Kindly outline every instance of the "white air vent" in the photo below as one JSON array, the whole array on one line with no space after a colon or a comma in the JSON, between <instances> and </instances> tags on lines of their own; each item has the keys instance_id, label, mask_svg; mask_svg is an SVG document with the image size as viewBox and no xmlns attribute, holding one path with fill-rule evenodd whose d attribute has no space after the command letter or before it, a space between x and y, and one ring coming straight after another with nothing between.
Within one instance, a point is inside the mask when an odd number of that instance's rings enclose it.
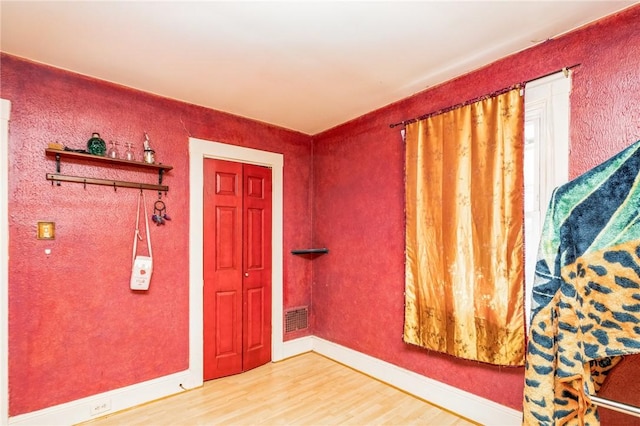
<instances>
[{"instance_id":1,"label":"white air vent","mask_svg":"<svg viewBox=\"0 0 640 426\"><path fill-rule=\"evenodd\" d=\"M292 309L285 311L284 317L285 329L285 333L287 333L308 328L308 307L305 306Z\"/></svg>"}]
</instances>

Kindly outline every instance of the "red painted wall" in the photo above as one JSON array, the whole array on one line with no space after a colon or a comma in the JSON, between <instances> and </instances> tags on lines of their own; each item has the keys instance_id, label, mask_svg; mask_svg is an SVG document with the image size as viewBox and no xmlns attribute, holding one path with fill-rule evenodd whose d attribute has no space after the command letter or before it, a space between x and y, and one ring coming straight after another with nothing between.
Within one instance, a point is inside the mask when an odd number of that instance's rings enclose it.
<instances>
[{"instance_id":1,"label":"red painted wall","mask_svg":"<svg viewBox=\"0 0 640 426\"><path fill-rule=\"evenodd\" d=\"M398 128L390 129L389 124L433 111L576 64L571 97L571 174L575 176L589 169L640 138L640 5L613 17L493 63L481 69L378 110L314 137L314 243L330 248L330 254L314 260L313 309L315 335L389 362L516 409L521 409L523 368L501 368L467 361L406 345L402 342L404 289L403 147Z\"/></svg>"},{"instance_id":2,"label":"red painted wall","mask_svg":"<svg viewBox=\"0 0 640 426\"><path fill-rule=\"evenodd\" d=\"M285 308L310 304L311 262L286 254L292 249L311 245L310 203L311 147L309 136L211 110L154 96L1 54L1 97L12 101L9 148L9 225L10 229L9 268L9 414L13 416L188 369L188 261L189 227L188 136L284 154L284 280ZM153 278L149 292L137 293L129 290L132 238L136 209L137 190L92 186L68 183L53 187L44 175L55 171L55 161L43 154L48 142L56 141L74 148L84 148L93 131L99 132L105 140L132 141L141 151L144 131L148 132L158 162L174 165L164 180L171 190L163 199L173 220L162 227L151 225L154 260ZM157 183L157 174L63 162L62 173ZM51 242L36 239L37 220L55 221L57 238ZM157 193L147 191L149 209ZM52 250L50 257L44 254L45 247Z\"/></svg>"},{"instance_id":3,"label":"red painted wall","mask_svg":"<svg viewBox=\"0 0 640 426\"><path fill-rule=\"evenodd\" d=\"M617 16L497 62L482 69L366 115L312 138L265 124L179 102L169 100L40 65L2 54L0 97L12 100L10 147L9 377L11 417L178 371L188 366L188 136L282 153L285 157L284 182L284 308L310 304L313 292L313 334L512 407L520 409L523 369L498 368L458 359L406 345L402 341L404 271L403 202L403 149L398 129L389 129L388 124L454 104L576 63L571 100L571 174L578 175L640 138L640 33L640 6ZM54 170L54 162L43 154L48 141L56 141L82 149L93 131L99 131L106 140L133 141L140 148L143 131L148 131L159 161L175 166L165 179L171 190L165 200L173 221L164 227L152 227L155 263L153 282L147 295L128 291L132 231L135 212L136 191L70 184L52 187L44 175ZM91 164L63 164L63 172L127 180L144 179L153 182L153 175L127 170L100 169ZM55 220L57 239L51 242L35 240L36 221ZM292 248L329 246L330 253L312 260L287 254ZM45 247L53 250L49 257L44 255Z\"/></svg>"}]
</instances>

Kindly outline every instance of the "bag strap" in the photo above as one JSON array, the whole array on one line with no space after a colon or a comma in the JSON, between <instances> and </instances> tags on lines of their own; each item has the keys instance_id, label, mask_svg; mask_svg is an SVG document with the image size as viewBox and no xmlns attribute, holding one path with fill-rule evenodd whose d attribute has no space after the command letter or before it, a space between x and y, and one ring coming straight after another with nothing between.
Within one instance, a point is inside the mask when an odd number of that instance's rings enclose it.
<instances>
[{"instance_id":1,"label":"bag strap","mask_svg":"<svg viewBox=\"0 0 640 426\"><path fill-rule=\"evenodd\" d=\"M143 191L141 190L138 198L136 220L136 228L134 233L134 237L132 258L132 262L135 262L135 260L137 249L138 239L142 240L139 230L140 201L142 199L145 221L147 241L148 247L149 257L152 258L152 252L148 220L146 206L146 200Z\"/></svg>"}]
</instances>

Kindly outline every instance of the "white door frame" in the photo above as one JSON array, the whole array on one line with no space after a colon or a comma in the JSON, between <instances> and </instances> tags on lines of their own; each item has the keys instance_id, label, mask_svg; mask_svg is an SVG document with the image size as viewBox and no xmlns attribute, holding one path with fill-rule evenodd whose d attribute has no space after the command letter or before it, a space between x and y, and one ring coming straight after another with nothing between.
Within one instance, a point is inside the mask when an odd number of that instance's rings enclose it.
<instances>
[{"instance_id":1,"label":"white door frame","mask_svg":"<svg viewBox=\"0 0 640 426\"><path fill-rule=\"evenodd\" d=\"M8 127L10 116L11 102L0 98L0 424L8 424L8 327L8 293L9 237L8 208L9 195L8 188Z\"/></svg>"},{"instance_id":2,"label":"white door frame","mask_svg":"<svg viewBox=\"0 0 640 426\"><path fill-rule=\"evenodd\" d=\"M190 376L197 382L189 383L190 387L201 385L203 380L203 200L204 158L210 158L266 166L272 168L272 338L272 361L278 361L284 358L283 343L283 155L275 153L193 138L189 138L189 189L190 193L189 238L190 242L189 249L190 292L189 299L189 365Z\"/></svg>"}]
</instances>

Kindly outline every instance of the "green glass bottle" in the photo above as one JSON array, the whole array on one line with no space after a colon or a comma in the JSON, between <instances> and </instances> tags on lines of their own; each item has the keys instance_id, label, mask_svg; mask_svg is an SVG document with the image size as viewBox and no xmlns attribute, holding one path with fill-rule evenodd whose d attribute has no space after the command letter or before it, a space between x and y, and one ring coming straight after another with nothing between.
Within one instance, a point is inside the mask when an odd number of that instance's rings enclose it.
<instances>
[{"instance_id":1,"label":"green glass bottle","mask_svg":"<svg viewBox=\"0 0 640 426\"><path fill-rule=\"evenodd\" d=\"M103 139L101 139L99 133L94 132L91 139L87 143L87 151L91 154L95 155L104 156L106 152L106 145Z\"/></svg>"}]
</instances>

